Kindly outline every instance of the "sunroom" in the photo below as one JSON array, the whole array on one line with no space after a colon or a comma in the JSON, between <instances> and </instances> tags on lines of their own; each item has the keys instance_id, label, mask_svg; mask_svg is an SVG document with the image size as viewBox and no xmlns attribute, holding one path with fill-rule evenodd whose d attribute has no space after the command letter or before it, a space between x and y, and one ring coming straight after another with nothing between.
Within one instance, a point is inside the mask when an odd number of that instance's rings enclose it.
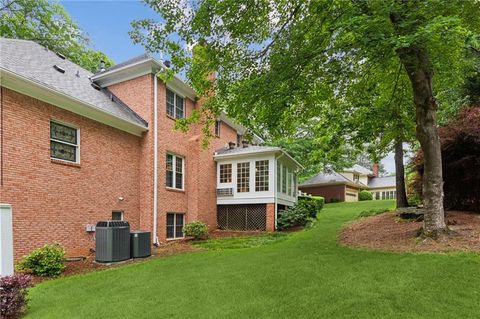
<instances>
[{"instance_id":1,"label":"sunroom","mask_svg":"<svg viewBox=\"0 0 480 319\"><path fill-rule=\"evenodd\" d=\"M286 207L294 205L297 201L297 175L302 166L287 153L278 147L245 145L237 147L233 143L229 143L226 147L215 151L214 158L217 163L217 226L221 229L244 230L265 230L272 231L276 229L276 223L278 212Z\"/></svg>"}]
</instances>

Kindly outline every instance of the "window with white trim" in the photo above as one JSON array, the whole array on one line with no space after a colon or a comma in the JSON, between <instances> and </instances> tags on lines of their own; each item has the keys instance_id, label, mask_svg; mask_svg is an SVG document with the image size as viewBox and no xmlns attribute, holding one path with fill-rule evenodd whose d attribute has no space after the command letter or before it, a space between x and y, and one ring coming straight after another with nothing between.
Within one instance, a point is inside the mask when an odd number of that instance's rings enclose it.
<instances>
[{"instance_id":1,"label":"window with white trim","mask_svg":"<svg viewBox=\"0 0 480 319\"><path fill-rule=\"evenodd\" d=\"M287 174L288 170L286 166L284 165L282 165L282 191L281 191L283 194L287 194Z\"/></svg>"},{"instance_id":2,"label":"window with white trim","mask_svg":"<svg viewBox=\"0 0 480 319\"><path fill-rule=\"evenodd\" d=\"M269 160L262 160L260 161L256 161L255 164L255 191L259 192L260 191L268 191L269 189Z\"/></svg>"},{"instance_id":3,"label":"window with white trim","mask_svg":"<svg viewBox=\"0 0 480 319\"><path fill-rule=\"evenodd\" d=\"M166 225L167 235L167 239L173 239L184 238L183 227L184 227L185 219L185 214L181 213L167 213L167 220Z\"/></svg>"},{"instance_id":4,"label":"window with white trim","mask_svg":"<svg viewBox=\"0 0 480 319\"><path fill-rule=\"evenodd\" d=\"M166 93L166 109L167 115L173 118L184 118L185 111L185 103L184 98L172 91L167 88Z\"/></svg>"},{"instance_id":5,"label":"window with white trim","mask_svg":"<svg viewBox=\"0 0 480 319\"><path fill-rule=\"evenodd\" d=\"M277 192L281 192L281 174L282 164L278 162L277 163L277 169L276 173L277 183Z\"/></svg>"},{"instance_id":6,"label":"window with white trim","mask_svg":"<svg viewBox=\"0 0 480 319\"><path fill-rule=\"evenodd\" d=\"M230 163L228 164L220 164L220 183L231 183L232 181L232 164Z\"/></svg>"},{"instance_id":7,"label":"window with white trim","mask_svg":"<svg viewBox=\"0 0 480 319\"><path fill-rule=\"evenodd\" d=\"M240 193L245 192L249 192L250 172L250 163L248 162L244 162L242 163L237 163L237 192Z\"/></svg>"},{"instance_id":8,"label":"window with white trim","mask_svg":"<svg viewBox=\"0 0 480 319\"><path fill-rule=\"evenodd\" d=\"M166 158L166 187L173 188L183 190L184 188L184 161L183 157L167 153Z\"/></svg>"},{"instance_id":9,"label":"window with white trim","mask_svg":"<svg viewBox=\"0 0 480 319\"><path fill-rule=\"evenodd\" d=\"M63 124L54 121L50 121L50 157L53 159L57 159L61 160L75 163L79 163L79 129Z\"/></svg>"}]
</instances>

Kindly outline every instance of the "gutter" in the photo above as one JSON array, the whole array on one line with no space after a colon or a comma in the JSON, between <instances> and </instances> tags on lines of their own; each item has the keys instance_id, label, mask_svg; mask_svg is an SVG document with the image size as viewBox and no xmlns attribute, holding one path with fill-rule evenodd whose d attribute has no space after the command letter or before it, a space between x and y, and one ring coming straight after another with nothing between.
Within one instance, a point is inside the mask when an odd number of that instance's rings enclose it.
<instances>
[{"instance_id":1,"label":"gutter","mask_svg":"<svg viewBox=\"0 0 480 319\"><path fill-rule=\"evenodd\" d=\"M154 75L154 111L153 126L154 142L153 149L154 153L153 164L153 222L153 229L152 236L154 245L158 246L159 244L157 233L157 220L158 198L158 138L157 134L158 128L158 123L157 119L158 111L158 96L157 77L158 76Z\"/></svg>"}]
</instances>

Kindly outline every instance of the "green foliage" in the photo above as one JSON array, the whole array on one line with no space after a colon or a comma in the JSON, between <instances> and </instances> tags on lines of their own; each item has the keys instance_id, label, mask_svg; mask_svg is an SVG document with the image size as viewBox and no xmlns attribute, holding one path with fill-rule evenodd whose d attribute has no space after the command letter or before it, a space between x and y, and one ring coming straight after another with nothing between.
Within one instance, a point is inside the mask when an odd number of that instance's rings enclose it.
<instances>
[{"instance_id":1,"label":"green foliage","mask_svg":"<svg viewBox=\"0 0 480 319\"><path fill-rule=\"evenodd\" d=\"M416 193L412 193L414 194L409 195L407 199L408 199L408 202L409 206L416 206L424 203L423 202L423 201L420 194Z\"/></svg>"},{"instance_id":2,"label":"green foliage","mask_svg":"<svg viewBox=\"0 0 480 319\"><path fill-rule=\"evenodd\" d=\"M47 244L33 251L28 255L23 257L23 258L17 265L17 270L24 270L29 271L34 274L40 276L44 276L55 277L60 275L64 269L65 251L59 244L55 243L53 244Z\"/></svg>"},{"instance_id":3,"label":"green foliage","mask_svg":"<svg viewBox=\"0 0 480 319\"><path fill-rule=\"evenodd\" d=\"M297 206L301 206L305 208L308 212L308 217L314 218L314 220L319 212L320 212L324 205L325 201L323 197L317 196L300 196L299 198L298 196L298 201Z\"/></svg>"},{"instance_id":4,"label":"green foliage","mask_svg":"<svg viewBox=\"0 0 480 319\"><path fill-rule=\"evenodd\" d=\"M360 190L359 196L359 200L361 201L372 200L373 198L373 197L372 193L366 190L362 190L361 192Z\"/></svg>"},{"instance_id":5,"label":"green foliage","mask_svg":"<svg viewBox=\"0 0 480 319\"><path fill-rule=\"evenodd\" d=\"M203 241L195 242L194 245L207 249L212 250L237 249L246 248L250 248L268 245L282 241L287 239L288 235L284 233L276 232L272 232L274 233L262 234L258 236L240 237L235 237L216 239L211 239Z\"/></svg>"},{"instance_id":6,"label":"green foliage","mask_svg":"<svg viewBox=\"0 0 480 319\"><path fill-rule=\"evenodd\" d=\"M82 32L78 26L71 18L59 2L44 0L8 0L0 2L0 36L8 38L31 40L35 41L55 52L62 54L73 62L94 73L97 72L101 60L105 61L105 66L108 67L114 64L112 60L102 53L88 48L89 40L85 33Z\"/></svg>"},{"instance_id":7,"label":"green foliage","mask_svg":"<svg viewBox=\"0 0 480 319\"><path fill-rule=\"evenodd\" d=\"M192 221L184 226L183 231L186 236L193 237L196 239L205 238L208 234L208 226L204 223L200 221Z\"/></svg>"},{"instance_id":8,"label":"green foliage","mask_svg":"<svg viewBox=\"0 0 480 319\"><path fill-rule=\"evenodd\" d=\"M359 213L358 217L365 218L363 217L368 217L377 215L382 214L389 211L389 209L382 208L378 209L375 209L365 210Z\"/></svg>"},{"instance_id":9,"label":"green foliage","mask_svg":"<svg viewBox=\"0 0 480 319\"><path fill-rule=\"evenodd\" d=\"M277 226L278 230L285 230L292 227L301 226L305 226L307 223L310 215L312 211L302 205L295 205L283 211L279 212L277 219Z\"/></svg>"}]
</instances>

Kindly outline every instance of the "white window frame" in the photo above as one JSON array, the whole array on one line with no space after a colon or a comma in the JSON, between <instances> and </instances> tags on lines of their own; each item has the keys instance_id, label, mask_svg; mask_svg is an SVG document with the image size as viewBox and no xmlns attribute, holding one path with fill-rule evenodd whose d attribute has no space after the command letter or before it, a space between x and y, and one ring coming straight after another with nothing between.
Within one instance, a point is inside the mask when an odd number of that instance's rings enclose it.
<instances>
[{"instance_id":1,"label":"white window frame","mask_svg":"<svg viewBox=\"0 0 480 319\"><path fill-rule=\"evenodd\" d=\"M233 164L231 163L222 163L220 164L219 165L219 184L231 184L233 181ZM230 167L230 181L228 182L222 182L222 166L227 166L229 165Z\"/></svg>"},{"instance_id":2,"label":"white window frame","mask_svg":"<svg viewBox=\"0 0 480 319\"><path fill-rule=\"evenodd\" d=\"M254 191L257 192L269 192L270 190L270 160L268 159L265 159L261 160L256 160L254 163L254 173L255 171L254 180L255 184L254 187ZM257 180L259 173L257 170L257 163L259 163L260 162L266 162L266 165L263 166L266 167L266 174L262 177L265 178L261 181L265 184L263 185L257 185ZM267 187L263 190L257 190L257 186L259 188L263 188Z\"/></svg>"},{"instance_id":3,"label":"white window frame","mask_svg":"<svg viewBox=\"0 0 480 319\"><path fill-rule=\"evenodd\" d=\"M221 125L222 121L220 120L216 120L215 125L215 135L216 137L220 137L221 131Z\"/></svg>"},{"instance_id":4,"label":"white window frame","mask_svg":"<svg viewBox=\"0 0 480 319\"><path fill-rule=\"evenodd\" d=\"M186 106L185 108L186 102L186 97L182 95L177 93L176 91L172 89L167 86L166 88L165 103L165 111L168 117L175 119L181 119L186 117ZM174 105L173 116L167 113L168 108L167 104L168 98L168 91L172 92L174 95ZM183 117L177 117L177 96L183 99L183 103L182 107L183 111Z\"/></svg>"},{"instance_id":5,"label":"white window frame","mask_svg":"<svg viewBox=\"0 0 480 319\"><path fill-rule=\"evenodd\" d=\"M165 185L167 189L178 190L184 191L185 189L185 157L169 152L167 152L165 157L165 161L167 155L171 155L173 157L172 164L173 177L172 182L173 186L167 186L166 175L165 178ZM177 163L176 162L176 158L181 158L182 160L182 188L177 188L176 185L176 167ZM165 166L165 173L166 171L166 164Z\"/></svg>"},{"instance_id":6,"label":"white window frame","mask_svg":"<svg viewBox=\"0 0 480 319\"><path fill-rule=\"evenodd\" d=\"M60 121L52 119L51 119L49 123L49 140L54 142L71 146L75 147L76 151L76 156L75 154L76 161L72 161L64 159L57 158L50 155L50 159L57 161L60 161L68 163L80 164L80 130L78 126ZM77 142L77 144L75 144L55 139L51 137L51 124L53 123L68 127L76 130Z\"/></svg>"},{"instance_id":7,"label":"white window frame","mask_svg":"<svg viewBox=\"0 0 480 319\"><path fill-rule=\"evenodd\" d=\"M174 231L174 237L169 238L167 237L166 240L169 241L181 239L183 239L185 238L185 234L182 228L182 232L183 236L181 237L177 237L176 234L176 230L177 224L176 226L177 218L176 220L177 215L182 215L183 217L183 227L185 227L185 213L169 212L168 211L166 217L165 215L166 221L165 227L166 227L170 226L168 224L168 217L167 219L168 214L173 214L174 216L174 223L173 227ZM166 233L166 237L168 234L167 228L165 229Z\"/></svg>"}]
</instances>

